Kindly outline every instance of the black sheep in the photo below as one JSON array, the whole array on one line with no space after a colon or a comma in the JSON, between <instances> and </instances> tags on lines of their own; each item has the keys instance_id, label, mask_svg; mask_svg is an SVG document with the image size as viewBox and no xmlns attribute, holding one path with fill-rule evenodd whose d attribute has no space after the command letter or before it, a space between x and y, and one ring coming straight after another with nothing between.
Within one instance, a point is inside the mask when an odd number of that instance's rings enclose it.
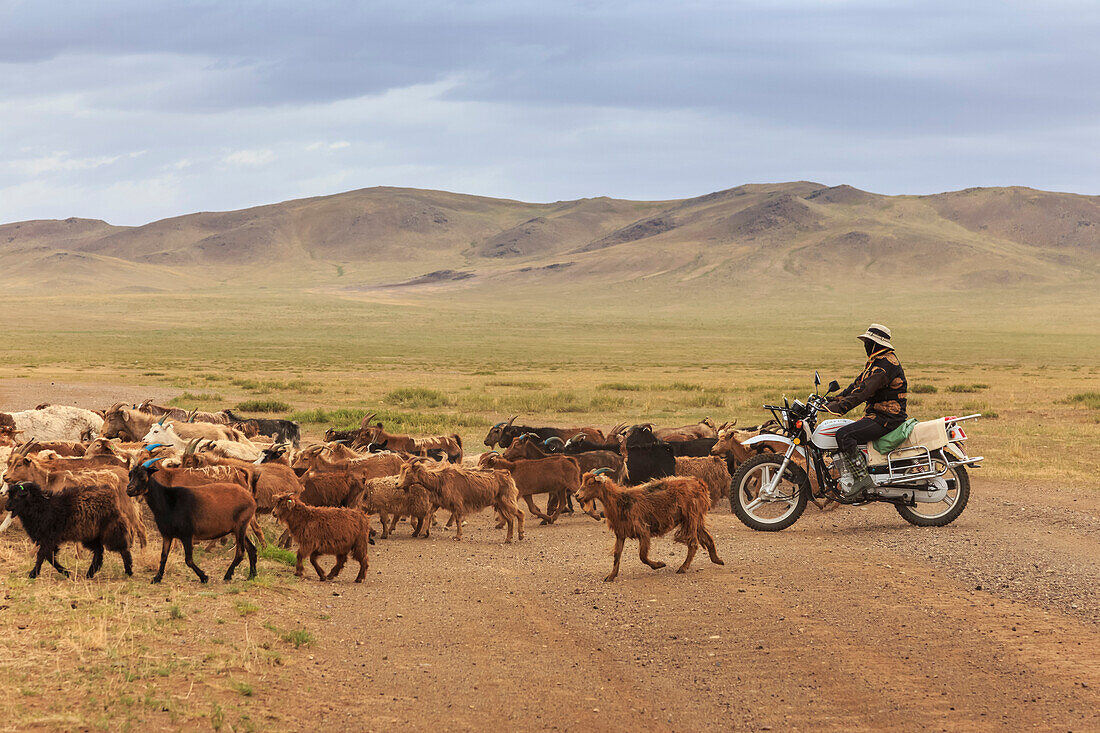
<instances>
[{"instance_id":1,"label":"black sheep","mask_svg":"<svg viewBox=\"0 0 1100 733\"><path fill-rule=\"evenodd\" d=\"M62 575L69 576L69 572L58 563L57 554L62 542L79 542L94 554L86 576L91 579L101 567L105 548L121 554L126 574L132 575L132 560L130 550L130 530L119 507L115 489L108 487L70 487L55 493L45 493L36 483L22 482L9 486L7 500L7 509L20 519L26 532L38 547L35 566L29 574L31 578L37 577L43 561L49 561Z\"/></svg>"}]
</instances>

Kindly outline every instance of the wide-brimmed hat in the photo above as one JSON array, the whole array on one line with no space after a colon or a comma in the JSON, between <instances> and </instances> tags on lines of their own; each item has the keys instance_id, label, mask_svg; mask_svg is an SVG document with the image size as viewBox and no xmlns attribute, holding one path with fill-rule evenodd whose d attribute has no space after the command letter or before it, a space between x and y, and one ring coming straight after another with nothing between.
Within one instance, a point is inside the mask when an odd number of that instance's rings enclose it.
<instances>
[{"instance_id":1,"label":"wide-brimmed hat","mask_svg":"<svg viewBox=\"0 0 1100 733\"><path fill-rule=\"evenodd\" d=\"M891 342L891 330L882 324L872 323L864 333L856 338L867 340L889 349L894 348Z\"/></svg>"}]
</instances>

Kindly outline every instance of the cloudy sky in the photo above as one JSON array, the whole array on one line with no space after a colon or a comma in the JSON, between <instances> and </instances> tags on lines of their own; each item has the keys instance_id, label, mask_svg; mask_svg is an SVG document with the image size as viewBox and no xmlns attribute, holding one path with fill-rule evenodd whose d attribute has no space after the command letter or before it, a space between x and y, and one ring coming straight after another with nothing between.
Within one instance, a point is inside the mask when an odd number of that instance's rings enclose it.
<instances>
[{"instance_id":1,"label":"cloudy sky","mask_svg":"<svg viewBox=\"0 0 1100 733\"><path fill-rule=\"evenodd\" d=\"M86 216L129 225L196 210L229 209L377 185L414 186L539 201L602 195L653 200L696 195L749 182L807 179L889 193L924 193L982 185L1022 185L1100 195L1100 4L1090 2L779 0L454 1L396 0L385 2L212 2L0 0L0 221Z\"/></svg>"}]
</instances>

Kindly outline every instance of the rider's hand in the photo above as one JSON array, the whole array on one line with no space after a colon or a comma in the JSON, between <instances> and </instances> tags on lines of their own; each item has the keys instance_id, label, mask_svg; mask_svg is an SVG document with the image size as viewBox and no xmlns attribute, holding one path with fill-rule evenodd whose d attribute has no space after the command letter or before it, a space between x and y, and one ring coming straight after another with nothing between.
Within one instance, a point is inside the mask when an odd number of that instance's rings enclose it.
<instances>
[{"instance_id":1,"label":"rider's hand","mask_svg":"<svg viewBox=\"0 0 1100 733\"><path fill-rule=\"evenodd\" d=\"M843 415L845 411L841 407L839 402L835 401L828 401L824 406L824 410L834 415L839 416Z\"/></svg>"}]
</instances>

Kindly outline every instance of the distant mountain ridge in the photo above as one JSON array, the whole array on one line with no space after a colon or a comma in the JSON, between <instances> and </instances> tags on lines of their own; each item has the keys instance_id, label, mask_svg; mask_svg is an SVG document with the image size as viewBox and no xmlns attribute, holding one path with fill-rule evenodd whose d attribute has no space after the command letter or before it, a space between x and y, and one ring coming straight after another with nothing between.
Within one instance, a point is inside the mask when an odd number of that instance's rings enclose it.
<instances>
[{"instance_id":1,"label":"distant mountain ridge","mask_svg":"<svg viewBox=\"0 0 1100 733\"><path fill-rule=\"evenodd\" d=\"M0 279L8 285L141 291L197 289L215 282L242 285L281 284L360 292L375 287L473 287L487 282L532 283L566 277L571 282L621 283L653 278L670 283L700 281L724 287L763 277L774 279L847 276L898 277L938 287L1070 282L1100 273L1100 197L1015 188L978 188L926 196L884 196L842 185L833 187L802 181L776 184L751 184L683 200L641 201L596 198L538 204L428 190L380 187L225 212L194 213L128 228L88 219L26 221L0 225Z\"/></svg>"}]
</instances>

